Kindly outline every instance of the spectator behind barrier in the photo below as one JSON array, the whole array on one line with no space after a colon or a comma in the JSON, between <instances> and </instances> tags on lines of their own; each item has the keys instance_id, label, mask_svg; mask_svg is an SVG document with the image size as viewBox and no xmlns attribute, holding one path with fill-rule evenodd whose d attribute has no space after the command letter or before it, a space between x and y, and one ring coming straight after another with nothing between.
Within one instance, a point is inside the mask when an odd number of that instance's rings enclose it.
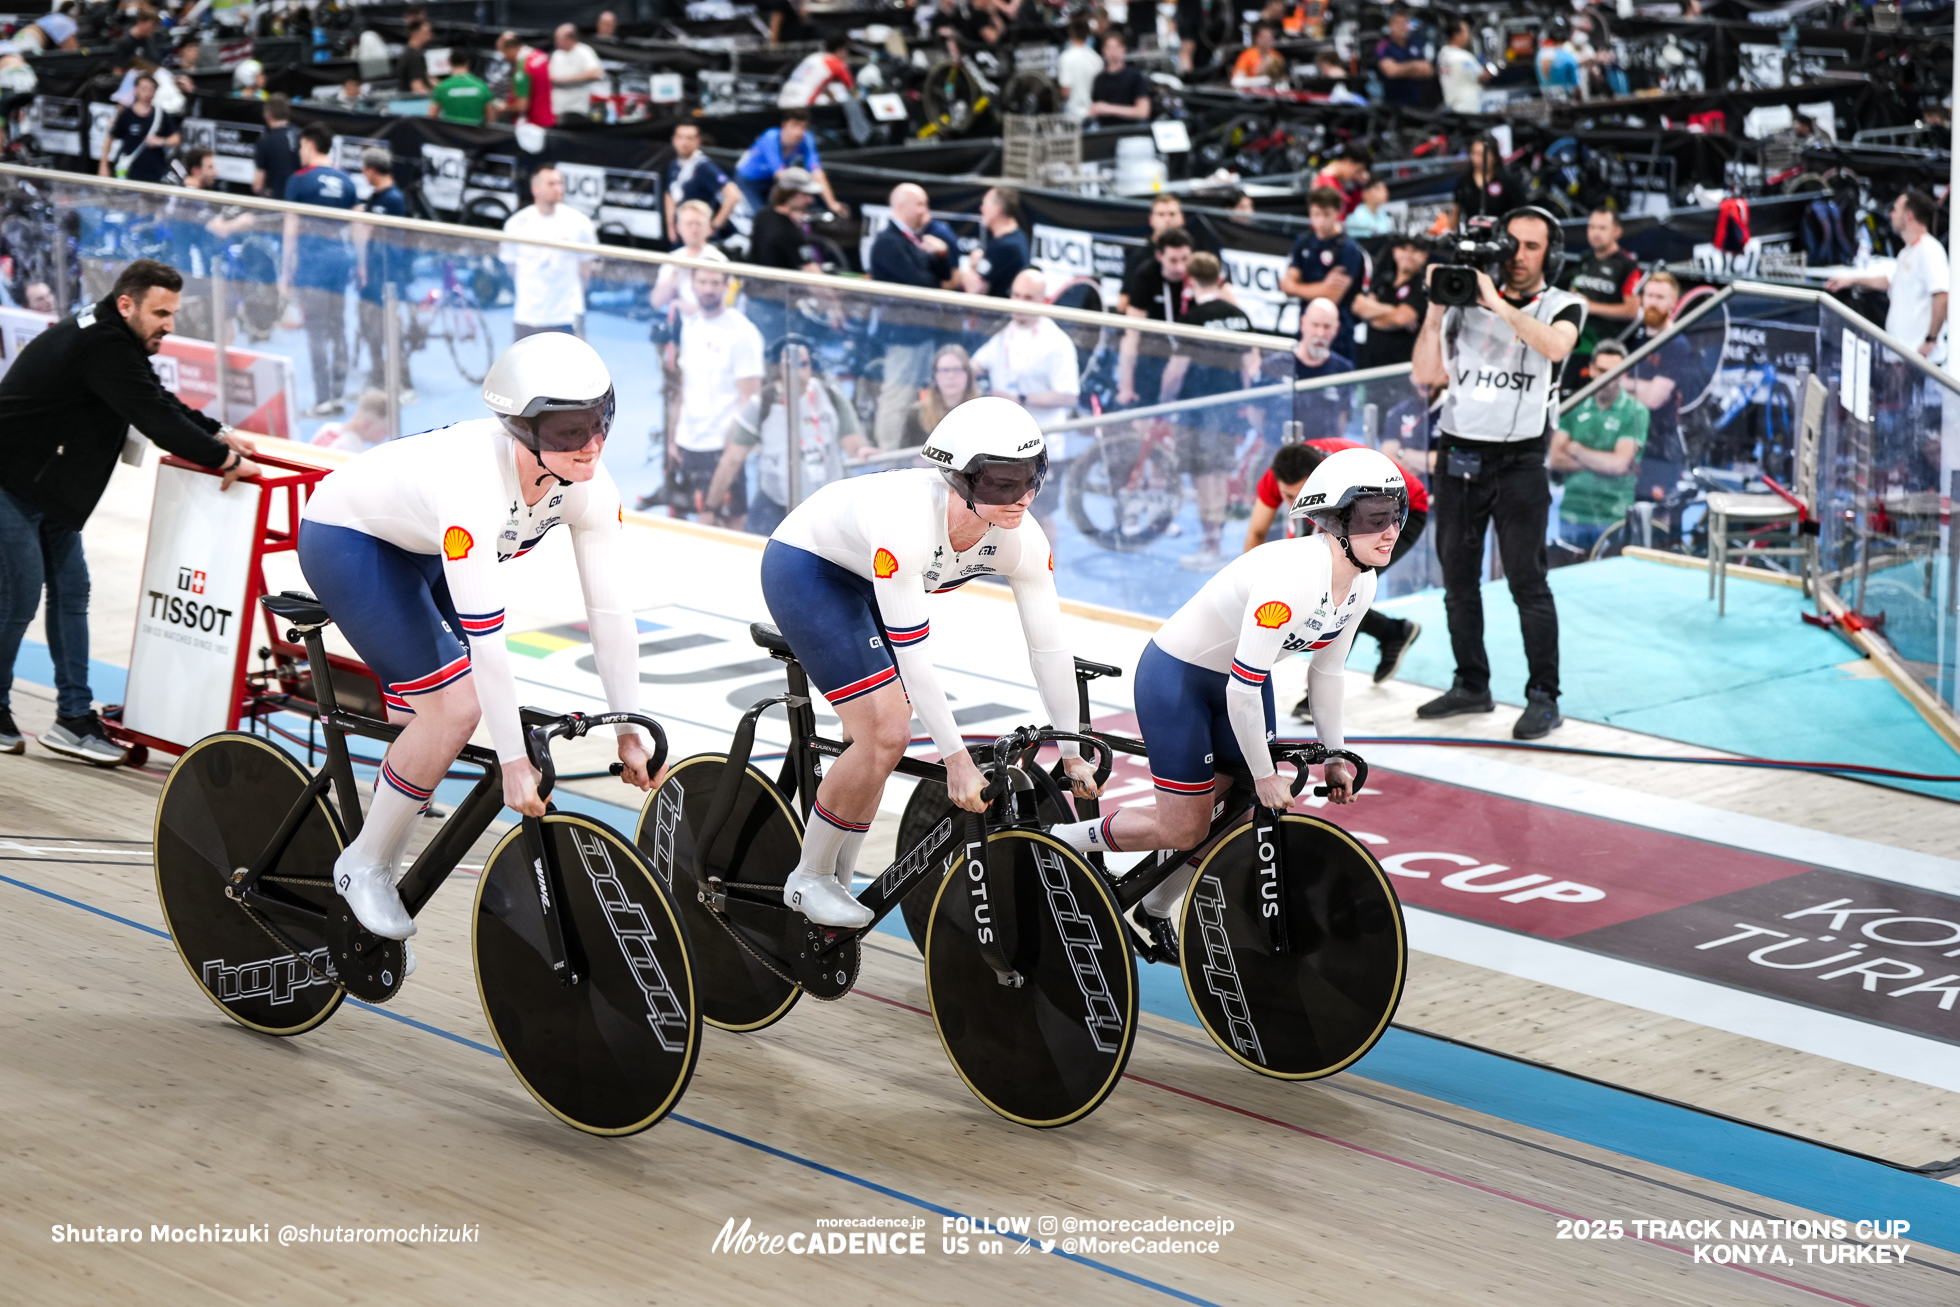
<instances>
[{"instance_id":1,"label":"spectator behind barrier","mask_svg":"<svg viewBox=\"0 0 1960 1307\"><path fill-rule=\"evenodd\" d=\"M1302 312L1301 333L1294 351L1294 380L1306 380L1343 374L1355 370L1353 361L1333 349L1339 333L1340 313L1331 299L1319 298L1310 302ZM1295 391L1290 404L1284 407L1290 417L1301 423L1304 439L1345 438L1350 410L1346 386L1331 386L1307 391Z\"/></svg>"},{"instance_id":2,"label":"spectator behind barrier","mask_svg":"<svg viewBox=\"0 0 1960 1307\"><path fill-rule=\"evenodd\" d=\"M707 243L712 231L713 212L705 202L691 199L681 203L676 213L676 233L679 239L673 253L690 258L726 263L727 255ZM661 265L650 293L650 305L657 310L667 310L671 304L678 313L695 313L699 306L693 291L691 270L670 264Z\"/></svg>"},{"instance_id":3,"label":"spectator behind barrier","mask_svg":"<svg viewBox=\"0 0 1960 1307\"><path fill-rule=\"evenodd\" d=\"M1379 252L1371 242L1394 231L1394 219L1382 211L1389 199L1389 189L1386 179L1370 177L1361 186L1358 192L1358 203L1342 222L1346 234L1369 250Z\"/></svg>"},{"instance_id":4,"label":"spectator behind barrier","mask_svg":"<svg viewBox=\"0 0 1960 1307\"><path fill-rule=\"evenodd\" d=\"M1438 74L1445 108L1458 114L1473 114L1481 111L1482 87L1490 78L1490 72L1471 50L1473 31L1468 20L1458 19L1453 22L1448 42L1438 53Z\"/></svg>"},{"instance_id":5,"label":"spectator behind barrier","mask_svg":"<svg viewBox=\"0 0 1960 1307\"><path fill-rule=\"evenodd\" d=\"M1138 282L1138 277L1157 265L1156 251L1152 242L1162 233L1173 230L1184 230L1189 234L1180 197L1170 193L1160 193L1153 197L1148 217L1149 236L1144 244L1127 255L1123 284L1116 309L1120 314L1126 312L1133 301L1143 303L1152 298Z\"/></svg>"},{"instance_id":6,"label":"spectator behind barrier","mask_svg":"<svg viewBox=\"0 0 1960 1307\"><path fill-rule=\"evenodd\" d=\"M1187 275L1189 262L1194 252L1190 233L1180 227L1158 233L1151 242L1155 260L1140 266L1132 277L1123 304L1126 316L1170 323L1182 323L1188 310ZM1137 330L1126 330L1119 345L1117 403L1123 406L1158 403L1167 359L1165 348L1156 337L1146 349Z\"/></svg>"},{"instance_id":7,"label":"spectator behind barrier","mask_svg":"<svg viewBox=\"0 0 1960 1307\"><path fill-rule=\"evenodd\" d=\"M825 39L821 49L805 57L784 80L777 102L779 108L806 107L819 103L843 103L856 95L856 85L846 58L850 44L849 38L840 32Z\"/></svg>"},{"instance_id":8,"label":"spectator behind barrier","mask_svg":"<svg viewBox=\"0 0 1960 1307\"><path fill-rule=\"evenodd\" d=\"M988 393L1022 404L1039 425L1045 428L1069 418L1080 398L1079 362L1075 344L1054 320L1042 315L1017 313L971 357L975 370L988 378ZM1045 276L1039 269L1025 268L1014 279L1009 297L1016 302L1038 304L1047 302Z\"/></svg>"},{"instance_id":9,"label":"spectator behind barrier","mask_svg":"<svg viewBox=\"0 0 1960 1307\"><path fill-rule=\"evenodd\" d=\"M515 285L513 341L550 330L583 336L585 311L584 288L597 259L562 250L507 242L500 247L499 258L510 268ZM598 244L594 225L582 212L563 202L564 184L560 170L548 165L533 174L530 184L534 202L509 217L503 231L510 236L592 245Z\"/></svg>"},{"instance_id":10,"label":"spectator behind barrier","mask_svg":"<svg viewBox=\"0 0 1960 1307\"><path fill-rule=\"evenodd\" d=\"M407 26L405 43L393 70L395 80L401 94L405 96L419 96L431 92L431 80L425 51L433 35L433 28L427 18L411 21Z\"/></svg>"},{"instance_id":11,"label":"spectator behind barrier","mask_svg":"<svg viewBox=\"0 0 1960 1307\"><path fill-rule=\"evenodd\" d=\"M1424 55L1426 47L1422 39L1412 34L1408 10L1398 3L1391 11L1387 31L1375 48L1376 66L1382 83L1383 103L1415 109L1423 104L1425 84L1436 77L1435 67Z\"/></svg>"},{"instance_id":12,"label":"spectator behind barrier","mask_svg":"<svg viewBox=\"0 0 1960 1307\"><path fill-rule=\"evenodd\" d=\"M356 278L359 284L359 318L361 335L368 347L370 363L365 384L370 392L386 389L387 292L392 285L397 299L396 315L407 313L412 323L412 310L403 303L412 261L412 251L404 246L402 231L378 230L360 222L353 227ZM385 148L369 148L361 155L362 173L370 188L369 198L356 206L360 211L397 217L407 217L406 199L394 181L391 152ZM397 336L398 376L402 404L414 403L416 398L409 372L410 352L399 343L407 338L405 329Z\"/></svg>"},{"instance_id":13,"label":"spectator behind barrier","mask_svg":"<svg viewBox=\"0 0 1960 1307\"><path fill-rule=\"evenodd\" d=\"M345 422L324 422L308 442L316 446L352 455L357 455L391 438L388 416L388 398L381 389L367 389L360 395L355 411Z\"/></svg>"},{"instance_id":14,"label":"spectator behind barrier","mask_svg":"<svg viewBox=\"0 0 1960 1307\"><path fill-rule=\"evenodd\" d=\"M290 125L290 99L282 93L267 98L263 112L266 128L254 147L254 174L253 189L256 194L276 199L284 199L287 183L300 166L298 154L298 130Z\"/></svg>"},{"instance_id":15,"label":"spectator behind barrier","mask_svg":"<svg viewBox=\"0 0 1960 1307\"><path fill-rule=\"evenodd\" d=\"M1368 291L1356 296L1351 305L1352 312L1365 329L1365 337L1356 344L1355 366L1366 369L1411 361L1415 339L1428 303L1425 272L1429 255L1409 237L1394 237L1389 241L1388 257L1377 261Z\"/></svg>"},{"instance_id":16,"label":"spectator behind barrier","mask_svg":"<svg viewBox=\"0 0 1960 1307\"><path fill-rule=\"evenodd\" d=\"M1641 462L1638 496L1659 502L1675 490L1689 458L1679 416L1684 399L1696 399L1706 382L1694 348L1684 334L1676 334L1632 368L1635 396L1649 411L1647 438ZM1649 275L1640 292L1642 320L1625 339L1629 354L1664 331L1670 323L1682 294L1680 284L1673 274L1661 269Z\"/></svg>"},{"instance_id":17,"label":"spectator behind barrier","mask_svg":"<svg viewBox=\"0 0 1960 1307\"><path fill-rule=\"evenodd\" d=\"M596 84L604 78L604 69L597 55L590 46L580 41L576 24L563 23L554 30L554 50L547 56L552 88L552 108L560 126L581 124L591 120L591 102Z\"/></svg>"},{"instance_id":18,"label":"spectator behind barrier","mask_svg":"<svg viewBox=\"0 0 1960 1307\"><path fill-rule=\"evenodd\" d=\"M1359 245L1345 234L1342 219L1343 204L1340 193L1329 187L1317 187L1308 193L1307 203L1310 231L1297 237L1280 280L1280 291L1308 302L1322 297L1331 300L1340 314L1340 328L1331 345L1334 353L1351 359L1354 351L1352 301L1369 279L1369 260Z\"/></svg>"},{"instance_id":19,"label":"spectator behind barrier","mask_svg":"<svg viewBox=\"0 0 1960 1307\"><path fill-rule=\"evenodd\" d=\"M791 508L787 471L789 444L781 358L786 350L796 362L798 376L797 421L800 461L797 494L799 504L815 490L845 476L845 460L859 458L867 445L855 407L813 369L808 348L780 340L772 350L759 394L743 402L733 420L707 499L720 503L734 483L744 476L748 457L758 451L756 487L745 520L729 523L752 534L769 536Z\"/></svg>"},{"instance_id":20,"label":"spectator behind barrier","mask_svg":"<svg viewBox=\"0 0 1960 1307\"><path fill-rule=\"evenodd\" d=\"M496 49L512 69L510 96L496 105L495 114L504 121L525 121L542 128L551 128L557 124L552 104L552 86L549 56L523 42L514 31L505 31L497 38Z\"/></svg>"},{"instance_id":21,"label":"spectator behind barrier","mask_svg":"<svg viewBox=\"0 0 1960 1307\"><path fill-rule=\"evenodd\" d=\"M24 346L0 383L0 754L19 754L26 746L10 711L14 665L25 634L47 590L46 623L57 693L55 723L38 734L43 746L64 756L99 765L117 765L125 753L107 739L93 705L89 676L89 581L81 533L108 483L131 429L190 462L225 472L223 487L262 470L247 458L252 444L220 422L190 408L164 389L150 362L174 324L183 282L175 270L151 259L129 262L105 299L43 330Z\"/></svg>"},{"instance_id":22,"label":"spectator behind barrier","mask_svg":"<svg viewBox=\"0 0 1960 1307\"><path fill-rule=\"evenodd\" d=\"M948 344L940 347L931 357L930 380L906 413L901 447L909 448L922 447L940 421L953 409L971 399L979 397L976 369L964 346Z\"/></svg>"},{"instance_id":23,"label":"spectator behind barrier","mask_svg":"<svg viewBox=\"0 0 1960 1307\"><path fill-rule=\"evenodd\" d=\"M159 182L165 180L170 168L170 150L181 142L177 119L163 111L155 102L158 86L155 76L143 72L134 81L135 96L131 104L118 110L105 137L98 165L98 175L124 177L132 181Z\"/></svg>"},{"instance_id":24,"label":"spectator behind barrier","mask_svg":"<svg viewBox=\"0 0 1960 1307\"><path fill-rule=\"evenodd\" d=\"M353 268L345 223L285 214L281 291L293 293L304 319L309 348L315 404L305 412L308 417L339 416L344 410L343 395L349 366L345 318L345 292ZM299 133L299 170L287 181L284 200L345 211L356 207L358 196L352 176L331 165L332 135L323 124L312 123Z\"/></svg>"},{"instance_id":25,"label":"spectator behind barrier","mask_svg":"<svg viewBox=\"0 0 1960 1307\"><path fill-rule=\"evenodd\" d=\"M1057 59L1057 84L1063 95L1063 110L1068 117L1080 123L1087 119L1094 96L1094 83L1105 67L1103 60L1091 46L1091 26L1088 14L1078 13L1069 20L1067 43Z\"/></svg>"},{"instance_id":26,"label":"spectator behind barrier","mask_svg":"<svg viewBox=\"0 0 1960 1307\"><path fill-rule=\"evenodd\" d=\"M711 230L722 230L742 197L741 189L701 150L702 136L699 125L683 122L674 128L671 139L674 156L665 169L664 198L665 232L675 232L677 206L689 200L700 201L710 206Z\"/></svg>"},{"instance_id":27,"label":"spectator behind barrier","mask_svg":"<svg viewBox=\"0 0 1960 1307\"><path fill-rule=\"evenodd\" d=\"M1232 68L1231 85L1236 89L1261 89L1283 87L1287 79L1287 64L1275 48L1279 33L1278 24L1262 21L1255 28L1253 45L1240 53Z\"/></svg>"},{"instance_id":28,"label":"spectator behind barrier","mask_svg":"<svg viewBox=\"0 0 1960 1307\"><path fill-rule=\"evenodd\" d=\"M828 207L840 213L849 212L836 197L822 168L807 108L783 110L781 125L765 130L737 161L735 180L755 212L766 206L768 193L779 173L788 166L800 167L811 174L820 188Z\"/></svg>"},{"instance_id":29,"label":"spectator behind barrier","mask_svg":"<svg viewBox=\"0 0 1960 1307\"><path fill-rule=\"evenodd\" d=\"M1188 570L1215 571L1226 562L1220 549L1228 496L1228 477L1235 460L1238 442L1248 429L1244 404L1214 404L1173 414L1169 420L1176 435L1181 469L1191 475L1201 528L1200 548L1179 561ZM1245 388L1257 374L1261 362L1256 347L1241 348L1189 341L1174 338L1160 389L1165 401L1221 395ZM1253 325L1222 284L1223 268L1218 256L1201 251L1190 256L1187 271L1191 302L1183 319L1187 325L1231 332L1250 332Z\"/></svg>"},{"instance_id":30,"label":"spectator behind barrier","mask_svg":"<svg viewBox=\"0 0 1960 1307\"><path fill-rule=\"evenodd\" d=\"M1601 207L1589 215L1587 233L1589 252L1568 278L1566 288L1583 297L1588 303L1587 322L1567 366L1568 390L1580 375L1598 341L1626 330L1642 316L1637 291L1642 275L1638 261L1618 246L1623 227L1617 213Z\"/></svg>"},{"instance_id":31,"label":"spectator behind barrier","mask_svg":"<svg viewBox=\"0 0 1960 1307\"><path fill-rule=\"evenodd\" d=\"M1468 149L1470 169L1457 183L1454 189L1450 225L1460 230L1470 218L1478 216L1501 217L1525 206L1528 198L1525 191L1504 167L1496 145L1487 138L1480 137L1470 142Z\"/></svg>"},{"instance_id":32,"label":"spectator behind barrier","mask_svg":"<svg viewBox=\"0 0 1960 1307\"><path fill-rule=\"evenodd\" d=\"M995 186L983 194L980 209L983 245L971 253L956 271L960 288L970 293L1007 298L1017 275L1031 262L1028 236L1023 228L1019 192Z\"/></svg>"},{"instance_id":33,"label":"spectator behind barrier","mask_svg":"<svg viewBox=\"0 0 1960 1307\"><path fill-rule=\"evenodd\" d=\"M1127 47L1122 35L1111 33L1103 42L1104 70L1092 80L1089 113L1092 124L1099 126L1119 126L1127 123L1147 121L1151 117L1150 84L1142 69L1126 64Z\"/></svg>"},{"instance_id":34,"label":"spectator behind barrier","mask_svg":"<svg viewBox=\"0 0 1960 1307\"><path fill-rule=\"evenodd\" d=\"M674 423L668 429L666 502L673 517L697 517L738 528L747 511L746 483L735 478L719 500L709 498L730 425L739 407L758 393L762 379L764 351L761 334L743 314L727 306L727 275L719 270L696 269L691 273L698 311L681 319L673 348L678 396ZM649 507L650 495L640 506Z\"/></svg>"},{"instance_id":35,"label":"spectator behind barrier","mask_svg":"<svg viewBox=\"0 0 1960 1307\"><path fill-rule=\"evenodd\" d=\"M874 280L933 289L944 288L953 275L953 239L951 231L932 221L927 193L914 183L901 183L889 194L890 220L873 241L868 271ZM907 410L920 387L927 384L938 331L931 323L943 312L931 306L913 306L899 303L880 306L875 336L883 351L883 377L874 424L874 437L881 448L896 448L906 428Z\"/></svg>"},{"instance_id":36,"label":"spectator behind barrier","mask_svg":"<svg viewBox=\"0 0 1960 1307\"><path fill-rule=\"evenodd\" d=\"M1553 473L1565 473L1559 517L1559 539L1578 550L1591 550L1608 527L1624 519L1636 495L1639 464L1649 430L1649 412L1632 394L1636 381L1622 376L1565 414L1553 435L1548 462ZM1602 376L1622 363L1628 350L1618 340L1606 340L1596 345L1588 371L1592 377Z\"/></svg>"},{"instance_id":37,"label":"spectator behind barrier","mask_svg":"<svg viewBox=\"0 0 1960 1307\"><path fill-rule=\"evenodd\" d=\"M447 122L479 126L486 121L492 102L490 86L473 72L475 57L467 47L455 46L450 51L450 73L432 89L429 115Z\"/></svg>"}]
</instances>

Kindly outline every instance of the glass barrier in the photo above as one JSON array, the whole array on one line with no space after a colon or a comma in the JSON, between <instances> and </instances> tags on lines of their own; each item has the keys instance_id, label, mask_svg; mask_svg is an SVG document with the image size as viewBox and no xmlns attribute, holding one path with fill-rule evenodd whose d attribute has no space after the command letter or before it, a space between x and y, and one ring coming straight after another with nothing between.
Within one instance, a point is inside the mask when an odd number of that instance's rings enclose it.
<instances>
[{"instance_id":1,"label":"glass barrier","mask_svg":"<svg viewBox=\"0 0 1960 1307\"><path fill-rule=\"evenodd\" d=\"M521 331L574 328L600 352L614 376L619 412L604 458L628 506L767 534L790 506L831 478L917 464L909 455L947 408L976 393L1015 395L1053 435L1054 472L1041 509L1061 556L1082 565L1057 571L1066 596L1165 616L1243 546L1259 480L1295 419L1311 438L1331 434L1375 444L1409 420L1411 394L1404 375L1285 395L1297 367L1288 339L1193 331L1074 309L1086 279L1062 268L1045 271L1045 293L1058 310L1009 311L1001 299L940 293L906 295L867 280L686 266L665 257L601 246L573 251L464 228L381 223L188 190L108 184L37 170L0 168L0 251L17 334L105 295L123 266L139 256L165 260L187 277L178 327L158 364L185 399L238 425L355 452L395 437L485 415L479 395L487 368ZM804 457L788 459L784 432L793 407ZM1132 420L1112 415L1169 404L1185 408ZM1247 401L1215 398L1248 389L1266 391ZM228 343L222 359L211 344L221 325Z\"/></svg>"},{"instance_id":2,"label":"glass barrier","mask_svg":"<svg viewBox=\"0 0 1960 1307\"><path fill-rule=\"evenodd\" d=\"M1872 622L1915 680L1950 709L1956 704L1955 536L1946 520L1960 471L1960 391L1950 374L1907 359L1906 347L1820 293L1742 283L1678 310L1683 326L1664 334L1657 346L1610 372L1602 386L1566 404L1561 423L1568 426L1586 405L1610 405L1622 393L1648 411L1647 437L1637 469L1604 497L1593 484L1575 515L1569 486L1561 489L1556 533L1596 558L1632 544L1708 558L1710 495L1791 495L1816 522L1819 582L1841 604ZM1793 519L1730 523L1729 544L1800 550L1803 536ZM1822 385L1821 410L1816 416L1814 488L1805 470L1805 394L1813 376ZM1738 561L1795 576L1804 569L1802 554L1764 554Z\"/></svg>"}]
</instances>

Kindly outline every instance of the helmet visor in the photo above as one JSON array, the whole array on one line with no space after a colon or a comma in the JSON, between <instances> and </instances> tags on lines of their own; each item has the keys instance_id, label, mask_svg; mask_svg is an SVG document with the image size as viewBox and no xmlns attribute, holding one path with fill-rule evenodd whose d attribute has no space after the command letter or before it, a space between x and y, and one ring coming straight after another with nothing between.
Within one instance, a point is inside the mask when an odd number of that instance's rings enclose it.
<instances>
[{"instance_id":1,"label":"helmet visor","mask_svg":"<svg viewBox=\"0 0 1960 1307\"><path fill-rule=\"evenodd\" d=\"M985 459L965 474L974 503L998 506L1013 505L1040 490L1048 470L1048 459L1045 451L1031 459Z\"/></svg>"},{"instance_id":2,"label":"helmet visor","mask_svg":"<svg viewBox=\"0 0 1960 1307\"><path fill-rule=\"evenodd\" d=\"M1399 527L1405 523L1408 509L1408 501L1405 492L1387 495L1372 495L1356 499L1348 513L1347 532L1350 537L1360 537L1380 534L1392 526Z\"/></svg>"},{"instance_id":3,"label":"helmet visor","mask_svg":"<svg viewBox=\"0 0 1960 1307\"><path fill-rule=\"evenodd\" d=\"M542 410L526 418L534 435L534 447L541 452L570 452L586 448L595 439L603 441L608 434L615 412L614 396L609 393L597 403L588 402L576 408L551 401L539 406Z\"/></svg>"}]
</instances>

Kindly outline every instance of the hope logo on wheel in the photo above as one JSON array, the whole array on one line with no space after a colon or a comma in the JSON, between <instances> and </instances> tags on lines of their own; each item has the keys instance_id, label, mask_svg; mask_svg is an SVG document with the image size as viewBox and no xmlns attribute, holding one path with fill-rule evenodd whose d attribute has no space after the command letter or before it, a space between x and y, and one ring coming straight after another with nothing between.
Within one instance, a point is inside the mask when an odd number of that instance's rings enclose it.
<instances>
[{"instance_id":1,"label":"hope logo on wheel","mask_svg":"<svg viewBox=\"0 0 1960 1307\"><path fill-rule=\"evenodd\" d=\"M1259 627L1267 629L1276 629L1283 626L1291 620L1292 614L1289 606L1281 601L1270 601L1261 605L1255 610L1254 617L1256 623Z\"/></svg>"},{"instance_id":2,"label":"hope logo on wheel","mask_svg":"<svg viewBox=\"0 0 1960 1307\"><path fill-rule=\"evenodd\" d=\"M470 532L459 526L451 526L445 529L442 540L443 556L450 561L457 561L467 558L474 545L474 540Z\"/></svg>"},{"instance_id":3,"label":"hope logo on wheel","mask_svg":"<svg viewBox=\"0 0 1960 1307\"><path fill-rule=\"evenodd\" d=\"M872 562L874 576L878 579L889 579L895 575L898 569L898 564L894 555L888 549L878 548L875 553Z\"/></svg>"}]
</instances>

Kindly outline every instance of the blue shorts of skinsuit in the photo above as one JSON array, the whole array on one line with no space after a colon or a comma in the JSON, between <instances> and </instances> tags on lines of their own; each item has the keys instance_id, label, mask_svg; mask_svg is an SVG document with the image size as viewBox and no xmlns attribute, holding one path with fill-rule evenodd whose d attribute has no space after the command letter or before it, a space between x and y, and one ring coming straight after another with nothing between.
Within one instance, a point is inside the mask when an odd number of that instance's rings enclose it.
<instances>
[{"instance_id":1,"label":"blue shorts of skinsuit","mask_svg":"<svg viewBox=\"0 0 1960 1307\"><path fill-rule=\"evenodd\" d=\"M363 661L380 681L385 702L395 711L414 712L413 698L440 689L468 674L471 662L463 638L501 637L504 613L458 616L451 598L439 556L413 553L352 528L302 521L296 552L307 584Z\"/></svg>"},{"instance_id":2,"label":"blue shorts of skinsuit","mask_svg":"<svg viewBox=\"0 0 1960 1307\"><path fill-rule=\"evenodd\" d=\"M1152 641L1137 662L1134 684L1135 710L1156 788L1173 794L1205 794L1211 790L1216 772L1226 763L1245 763L1227 714L1226 693L1229 673L1208 670L1169 655ZM1261 688L1267 737L1270 741L1276 732L1276 714L1270 675Z\"/></svg>"},{"instance_id":3,"label":"blue shorts of skinsuit","mask_svg":"<svg viewBox=\"0 0 1960 1307\"><path fill-rule=\"evenodd\" d=\"M766 545L761 570L763 594L772 618L813 683L834 707L898 681L898 672L887 643L890 638L924 639L926 626L888 637L877 609L872 582L809 551L773 539Z\"/></svg>"}]
</instances>

